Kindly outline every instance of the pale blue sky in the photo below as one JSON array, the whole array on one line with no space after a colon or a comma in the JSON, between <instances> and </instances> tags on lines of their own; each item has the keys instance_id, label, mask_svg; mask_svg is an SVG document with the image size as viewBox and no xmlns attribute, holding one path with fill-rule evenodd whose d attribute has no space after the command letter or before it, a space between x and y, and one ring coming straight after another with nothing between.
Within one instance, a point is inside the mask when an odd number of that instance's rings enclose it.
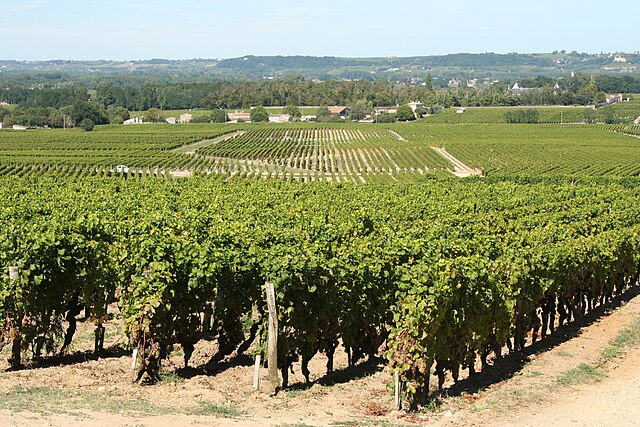
<instances>
[{"instance_id":1,"label":"pale blue sky","mask_svg":"<svg viewBox=\"0 0 640 427\"><path fill-rule=\"evenodd\" d=\"M640 0L622 0L606 2L585 0L531 0L526 2L502 0L468 1L382 1L318 0L310 2L283 0L268 1L246 0L233 1L167 0L0 0L0 59L36 60L41 59L151 59L227 58L249 55L380 56L410 56L470 52L523 53L565 50L591 53L640 50Z\"/></svg>"}]
</instances>

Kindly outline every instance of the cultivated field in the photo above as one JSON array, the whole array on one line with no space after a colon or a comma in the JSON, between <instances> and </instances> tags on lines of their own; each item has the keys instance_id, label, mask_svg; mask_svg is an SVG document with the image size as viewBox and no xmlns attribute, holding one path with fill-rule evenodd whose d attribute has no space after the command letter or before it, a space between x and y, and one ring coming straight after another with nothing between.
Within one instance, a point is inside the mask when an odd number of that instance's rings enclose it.
<instances>
[{"instance_id":1,"label":"cultivated field","mask_svg":"<svg viewBox=\"0 0 640 427\"><path fill-rule=\"evenodd\" d=\"M153 413L230 419L239 424L392 425L424 421L427 413L450 404L447 393L475 402L484 387L522 368L521 358L570 339L571 330L587 326L637 293L640 259L640 166L640 130L634 125L594 125L436 124L422 122L386 125L332 124L147 125L98 127L92 133L75 130L0 131L0 235L0 342L9 372L0 376L1 405L34 411L24 400L35 401L43 411L54 411L47 401L68 402L68 413L104 412L106 418L120 407L123 424L140 414L150 424ZM263 383L257 393L251 386L254 356L266 357L270 310L278 320L277 365L281 392L272 400L264 363L256 366ZM606 365L636 344L625 342L608 351L606 362L577 365L578 374L606 372ZM479 168L485 176L461 179L452 175L467 166ZM405 408L421 410L422 415L393 413L395 393ZM266 296L272 284L275 311ZM565 381L562 373L539 371Z\"/></svg>"},{"instance_id":2,"label":"cultivated field","mask_svg":"<svg viewBox=\"0 0 640 427\"><path fill-rule=\"evenodd\" d=\"M216 125L212 124L100 126L90 133L75 129L55 130L0 131L0 175L37 175L52 173L63 176L107 175L113 173L117 165L127 165L130 176L181 176L199 173L258 179L277 178L289 180L361 183L410 179L414 176L455 170L455 163L440 155L434 148L443 148L460 161L487 174L606 176L637 176L640 172L639 125L581 125L455 124L433 124L425 121L417 123L384 125L330 124L252 124Z\"/></svg>"}]
</instances>

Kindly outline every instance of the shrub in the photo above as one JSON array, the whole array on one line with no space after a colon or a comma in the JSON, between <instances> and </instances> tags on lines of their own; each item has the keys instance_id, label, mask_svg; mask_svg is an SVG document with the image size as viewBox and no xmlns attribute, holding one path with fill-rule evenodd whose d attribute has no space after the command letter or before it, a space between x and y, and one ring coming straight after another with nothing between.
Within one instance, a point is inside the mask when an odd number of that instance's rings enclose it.
<instances>
[{"instance_id":1,"label":"shrub","mask_svg":"<svg viewBox=\"0 0 640 427\"><path fill-rule=\"evenodd\" d=\"M79 125L83 130L88 131L92 131L94 128L94 122L90 119L85 119L81 121Z\"/></svg>"},{"instance_id":2,"label":"shrub","mask_svg":"<svg viewBox=\"0 0 640 427\"><path fill-rule=\"evenodd\" d=\"M539 112L534 109L516 109L516 110L505 112L505 118L508 123L526 123L524 124L538 123Z\"/></svg>"}]
</instances>

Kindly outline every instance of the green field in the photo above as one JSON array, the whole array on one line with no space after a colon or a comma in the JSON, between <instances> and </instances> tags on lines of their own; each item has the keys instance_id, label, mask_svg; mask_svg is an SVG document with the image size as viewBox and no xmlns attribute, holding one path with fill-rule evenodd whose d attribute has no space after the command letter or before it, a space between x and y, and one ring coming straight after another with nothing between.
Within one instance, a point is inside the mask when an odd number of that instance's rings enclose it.
<instances>
[{"instance_id":1,"label":"green field","mask_svg":"<svg viewBox=\"0 0 640 427\"><path fill-rule=\"evenodd\" d=\"M0 332L13 343L7 347L11 369L20 369L64 351L74 329L63 327L73 312L89 309L95 328L95 352L101 354L101 331L106 320L122 326L123 341L117 351L135 351L141 371L132 373L153 382L161 380L161 363L173 346L181 346L186 363L201 339L216 340L220 356L232 358L247 351L265 352L252 345L258 333L266 343L265 281L274 285L279 328L278 359L284 389L293 360L301 359L303 375L307 363L320 352L331 361L338 345L346 347L350 366L369 356L382 356L407 386L407 396L429 394L428 378L443 378L444 371L456 375L477 359L500 355L506 345L516 351L593 310L636 284L640 259L640 126L621 124L577 124L433 123L425 121L384 125L344 123L131 125L98 126L94 129L0 131L0 285ZM485 177L454 178L464 165L480 169Z\"/></svg>"},{"instance_id":2,"label":"green field","mask_svg":"<svg viewBox=\"0 0 640 427\"><path fill-rule=\"evenodd\" d=\"M640 139L613 132L613 129L628 132L637 132L640 127L636 126L606 125L531 125L522 124L502 125L474 125L470 124L425 126L421 124L409 124L396 127L407 139L422 143L444 147L455 156L470 166L477 167L489 174L499 173L506 174L548 175L635 176L640 174Z\"/></svg>"},{"instance_id":3,"label":"green field","mask_svg":"<svg viewBox=\"0 0 640 427\"><path fill-rule=\"evenodd\" d=\"M535 109L538 113L538 121L541 123L581 123L584 119L584 112L589 109L581 107L466 107L464 113L457 113L458 109L454 107L445 109L440 113L429 116L424 120L430 123L448 123L452 124L463 123L496 124L494 123L507 123L505 115L508 111Z\"/></svg>"},{"instance_id":4,"label":"green field","mask_svg":"<svg viewBox=\"0 0 640 427\"><path fill-rule=\"evenodd\" d=\"M622 102L616 103L610 106L604 108L609 108L613 110L616 115L626 118L632 121L640 117L640 99L632 100L628 102Z\"/></svg>"},{"instance_id":5,"label":"green field","mask_svg":"<svg viewBox=\"0 0 640 427\"><path fill-rule=\"evenodd\" d=\"M607 176L635 176L640 174L640 154L639 125L593 125L432 123L425 121L385 125L344 123L340 124L299 123L295 124L215 124L99 126L91 133L79 129L14 131L6 130L0 132L0 174L37 175L50 171L64 175L110 174L116 165L128 165L132 175L163 175L171 171L181 171L190 175L199 172L258 178L281 178L308 181L355 182L359 183L403 179L408 176L453 170L455 165L434 151L434 147L444 148L460 161L487 174ZM230 134L223 140L214 139L223 134ZM199 141L193 150L187 148Z\"/></svg>"}]
</instances>

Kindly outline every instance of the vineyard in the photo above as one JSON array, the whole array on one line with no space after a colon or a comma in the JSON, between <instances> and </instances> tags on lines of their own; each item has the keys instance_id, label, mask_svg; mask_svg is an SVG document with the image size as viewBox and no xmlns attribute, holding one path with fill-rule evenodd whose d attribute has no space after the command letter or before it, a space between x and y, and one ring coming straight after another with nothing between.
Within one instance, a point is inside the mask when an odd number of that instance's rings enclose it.
<instances>
[{"instance_id":1,"label":"vineyard","mask_svg":"<svg viewBox=\"0 0 640 427\"><path fill-rule=\"evenodd\" d=\"M194 125L187 127L170 127L166 125L147 125L143 126L102 126L91 132L84 132L79 129L60 130L53 129L22 132L18 131L0 131L0 175L40 175L48 172L64 175L100 175L112 173L115 166L120 164L129 165L132 175L158 175L159 171L166 171L184 169L197 169L205 166L197 159L170 150L192 142L214 138L222 134L234 131L232 127Z\"/></svg>"},{"instance_id":2,"label":"vineyard","mask_svg":"<svg viewBox=\"0 0 640 427\"><path fill-rule=\"evenodd\" d=\"M416 176L454 170L455 165L433 148L443 148L460 161L487 174L549 175L558 176L636 176L640 171L639 125L572 124L568 125L472 124L433 124L423 121L416 123L383 125L339 124L297 124L281 125L245 124L230 125L198 124L183 125L99 126L92 133L75 129L60 130L0 131L0 175L34 176L53 175L64 177L115 175L117 165L127 165L127 177L160 177L166 179L197 174L213 174L236 178L264 179L275 178L290 181L315 181L364 183L412 180Z\"/></svg>"},{"instance_id":3,"label":"vineyard","mask_svg":"<svg viewBox=\"0 0 640 427\"><path fill-rule=\"evenodd\" d=\"M66 180L45 177L36 179L0 178L0 196L5 202L0 213L0 241L2 345L7 345L14 370L68 348L73 341L77 315L84 309L95 324L95 352L102 352L107 308L115 304L123 319L128 349L136 349L140 359L135 379L158 380L162 362L174 345L182 346L187 364L194 347L202 338L216 339L222 356L249 350L259 353L265 350L255 342L266 342L266 307L264 283L274 283L279 322L278 359L283 388L287 386L288 368L299 357L304 368L318 352L328 357L327 371L338 344L346 347L351 365L384 349L390 367L405 384L405 396L418 398L428 392L430 372L435 372L441 387L446 372L457 378L461 369L473 370L476 357L486 364L506 349L521 350L528 335L542 338L637 283L640 258L638 186L635 179L573 182L561 180L517 182L506 179L478 178L468 180L423 178L410 183L332 186L322 183L295 183L237 180L203 177L165 182L156 179L124 181L115 177L90 177Z\"/></svg>"},{"instance_id":4,"label":"vineyard","mask_svg":"<svg viewBox=\"0 0 640 427\"><path fill-rule=\"evenodd\" d=\"M437 114L428 117L424 120L429 123L436 123L457 124L464 123L487 124L502 124L507 123L506 117L506 113L511 111L528 110L534 109L538 114L537 119L539 123L548 124L575 123L580 123L584 121L584 117L585 111L593 110L591 108L581 107L511 107L507 108L493 107L470 107L464 108L464 113L459 113L456 107L448 108Z\"/></svg>"},{"instance_id":5,"label":"vineyard","mask_svg":"<svg viewBox=\"0 0 640 427\"><path fill-rule=\"evenodd\" d=\"M295 177L305 177L309 180L316 180L365 182L378 176L387 177L403 172L416 172L421 174L436 169L441 170L451 166L446 160L439 156L427 145L402 141L385 129L359 126L309 126L305 127L263 128L250 131L238 137L199 150L198 155L220 159L240 159L247 168L253 167L257 174L264 176L291 174Z\"/></svg>"},{"instance_id":6,"label":"vineyard","mask_svg":"<svg viewBox=\"0 0 640 427\"><path fill-rule=\"evenodd\" d=\"M423 126L421 123L397 127L408 140L444 147L453 155L470 166L481 168L487 174L549 175L580 176L637 176L640 172L640 141L632 136L640 133L640 126L634 125L498 125L472 125L468 124Z\"/></svg>"}]
</instances>

